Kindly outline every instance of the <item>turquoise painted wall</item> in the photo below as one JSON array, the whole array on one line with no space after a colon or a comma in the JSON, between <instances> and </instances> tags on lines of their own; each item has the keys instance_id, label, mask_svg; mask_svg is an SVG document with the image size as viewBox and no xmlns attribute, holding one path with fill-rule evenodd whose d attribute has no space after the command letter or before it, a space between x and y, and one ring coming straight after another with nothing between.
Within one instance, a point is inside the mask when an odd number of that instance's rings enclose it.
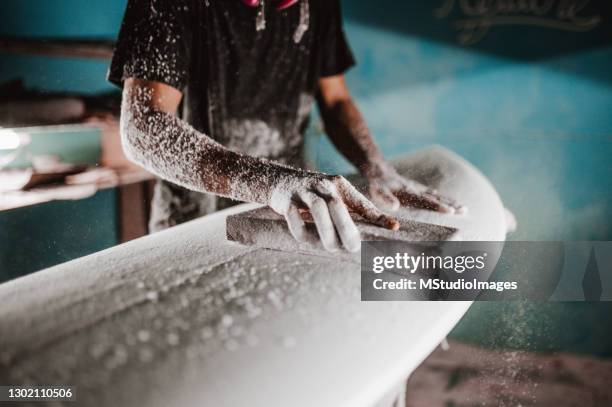
<instances>
[{"instance_id":1,"label":"turquoise painted wall","mask_svg":"<svg viewBox=\"0 0 612 407\"><path fill-rule=\"evenodd\" d=\"M2 19L0 26L0 35L33 38L48 37L113 39L118 31L125 5L125 0L117 1L90 0L85 2L81 0L3 0L0 4L0 15ZM52 91L69 91L94 93L114 89L105 80L107 65L105 61L74 58L53 58L33 56L5 54L0 53L0 82L20 76L26 79L26 85Z\"/></svg>"},{"instance_id":2,"label":"turquoise painted wall","mask_svg":"<svg viewBox=\"0 0 612 407\"><path fill-rule=\"evenodd\" d=\"M119 241L115 190L105 190L85 200L54 202L0 213L0 282L26 274L116 245ZM67 0L3 0L0 4L0 15L2 19L0 26L0 35L24 37L73 37L112 38L116 35L123 13L123 2ZM107 61L70 58L54 58L0 53L0 82L23 77L27 86L49 91L60 91L93 93L113 89L105 80ZM70 152L64 158L71 162L95 163L100 151L98 131L84 129L80 134L74 134L74 128L67 134L58 130L32 133L34 145L32 149L37 151L48 146L48 150Z\"/></svg>"},{"instance_id":3,"label":"turquoise painted wall","mask_svg":"<svg viewBox=\"0 0 612 407\"><path fill-rule=\"evenodd\" d=\"M480 52L474 49L391 31L349 20L346 29L359 64L347 77L380 147L390 156L435 143L451 148L467 158L487 174L498 188L504 200L522 222L514 239L535 240L609 240L612 234L612 198L610 157L612 148L612 81L586 75L584 71L597 70L598 75L612 64L612 46L534 61L515 60ZM337 155L326 138L312 132L308 149L319 167L329 172L349 171L350 166ZM568 70L573 65L578 73L573 74Z\"/></svg>"},{"instance_id":4,"label":"turquoise painted wall","mask_svg":"<svg viewBox=\"0 0 612 407\"><path fill-rule=\"evenodd\" d=\"M448 146L475 164L493 181L507 205L516 213L520 226L513 239L548 240L612 239L612 167L609 160L612 155L612 35L610 1L592 1L572 19L558 9L560 1L551 1L551 9L535 18L526 11L513 17L519 25L497 26L503 15L489 12L479 18L477 10L462 10L460 4L475 5L477 1L419 0L400 2L389 0L344 0L346 29L359 64L348 76L348 81L383 151L392 156L434 143ZM560 349L612 356L611 304L556 304L480 303L475 304L453 333L456 338L497 346L550 350ZM35 0L5 0L0 3L0 16L13 16L0 27L0 34L39 36L68 36L113 37L118 29L125 1ZM28 84L54 90L96 91L110 89L104 81L105 62L0 55L0 80L14 76L15 72L25 72ZM311 159L327 172L341 172L351 169L313 127L307 140ZM493 25L478 41L467 46L460 39L475 40L482 32L457 31L457 25L477 19ZM448 15L439 12L442 5L448 6Z\"/></svg>"},{"instance_id":5,"label":"turquoise painted wall","mask_svg":"<svg viewBox=\"0 0 612 407\"><path fill-rule=\"evenodd\" d=\"M360 65L348 74L348 81L383 151L391 156L435 143L444 145L458 152L477 166L493 181L506 204L518 217L519 230L509 238L516 240L612 240L612 65L611 2L594 2L581 16L601 15L602 22L586 33L525 26L493 27L479 43L467 46L459 43L455 23L465 17L454 2L454 14L444 19L435 18L434 12L443 1L381 2L345 1L346 30ZM612 303L476 303L453 332L453 337L490 346L542 350L564 350L612 356ZM325 138L311 131L308 150L319 167L331 173L346 171L351 167L338 156Z\"/></svg>"}]
</instances>

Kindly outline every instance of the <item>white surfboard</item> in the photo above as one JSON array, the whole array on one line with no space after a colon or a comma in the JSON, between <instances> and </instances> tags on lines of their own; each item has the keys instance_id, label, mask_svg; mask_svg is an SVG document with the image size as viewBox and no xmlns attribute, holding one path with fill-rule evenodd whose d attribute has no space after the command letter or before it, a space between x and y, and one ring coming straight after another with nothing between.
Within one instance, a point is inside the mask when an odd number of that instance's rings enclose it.
<instances>
[{"instance_id":1,"label":"white surfboard","mask_svg":"<svg viewBox=\"0 0 612 407\"><path fill-rule=\"evenodd\" d=\"M0 285L0 383L64 384L75 386L79 406L191 406L373 406L407 377L444 338L469 308L471 302L360 302L360 265L350 261L259 249L228 242L225 237L225 217L255 206L241 205L189 223ZM467 215L446 215L419 210L407 210L402 214L423 222L457 227L461 240L505 240L506 229L503 205L493 187L479 171L455 154L436 146L395 161L401 173L421 178L469 208Z\"/></svg>"}]
</instances>

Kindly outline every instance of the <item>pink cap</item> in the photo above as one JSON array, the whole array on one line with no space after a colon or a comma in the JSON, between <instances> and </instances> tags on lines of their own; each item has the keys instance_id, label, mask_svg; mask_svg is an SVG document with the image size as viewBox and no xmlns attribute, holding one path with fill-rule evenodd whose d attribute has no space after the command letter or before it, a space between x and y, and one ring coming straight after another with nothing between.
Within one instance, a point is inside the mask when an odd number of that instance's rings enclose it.
<instances>
[{"instance_id":1,"label":"pink cap","mask_svg":"<svg viewBox=\"0 0 612 407\"><path fill-rule=\"evenodd\" d=\"M290 7L297 3L300 0L279 0L278 3L277 8L278 10L282 10Z\"/></svg>"},{"instance_id":2,"label":"pink cap","mask_svg":"<svg viewBox=\"0 0 612 407\"><path fill-rule=\"evenodd\" d=\"M300 0L273 0L278 3L277 5L277 9L279 10L283 10L292 6L296 4ZM257 7L260 3L261 0L242 0L242 2L246 5L250 7Z\"/></svg>"}]
</instances>

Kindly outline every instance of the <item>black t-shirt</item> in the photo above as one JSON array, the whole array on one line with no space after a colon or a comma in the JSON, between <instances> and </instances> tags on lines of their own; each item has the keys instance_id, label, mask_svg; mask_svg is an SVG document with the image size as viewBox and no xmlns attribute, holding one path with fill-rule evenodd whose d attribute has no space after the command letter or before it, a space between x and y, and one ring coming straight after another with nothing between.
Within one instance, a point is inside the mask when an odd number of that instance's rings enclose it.
<instances>
[{"instance_id":1,"label":"black t-shirt","mask_svg":"<svg viewBox=\"0 0 612 407\"><path fill-rule=\"evenodd\" d=\"M300 21L301 5L297 5L283 11L276 11L274 2L266 1L266 29L256 31L256 16L259 9L245 6L240 0L129 0L108 76L110 81L119 85L129 77L165 83L183 92L184 97L180 111L180 118L232 150L299 165L304 133L319 78L343 73L355 63L343 32L339 0L309 0L309 27L298 44L294 40L294 33Z\"/></svg>"}]
</instances>

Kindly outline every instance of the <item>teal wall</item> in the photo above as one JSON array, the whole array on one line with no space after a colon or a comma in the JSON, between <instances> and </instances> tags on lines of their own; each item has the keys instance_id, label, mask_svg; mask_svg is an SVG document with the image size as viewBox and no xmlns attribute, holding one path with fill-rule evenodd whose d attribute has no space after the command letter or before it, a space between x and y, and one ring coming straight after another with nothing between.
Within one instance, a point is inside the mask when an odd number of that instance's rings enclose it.
<instances>
[{"instance_id":1,"label":"teal wall","mask_svg":"<svg viewBox=\"0 0 612 407\"><path fill-rule=\"evenodd\" d=\"M79 0L1 0L0 5L0 15L2 19L0 26L0 35L33 38L39 37L88 38L113 39L118 31L123 14L125 1ZM72 58L53 58L33 56L5 54L0 53L0 82L19 76L25 79L27 85L53 91L69 91L93 93L113 89L105 80L107 65L106 61Z\"/></svg>"},{"instance_id":2,"label":"teal wall","mask_svg":"<svg viewBox=\"0 0 612 407\"><path fill-rule=\"evenodd\" d=\"M554 6L538 24L554 28L524 25L527 12L519 16L523 26L493 26L477 43L463 44L456 24L471 18L459 8L459 1L425 0L399 2L392 0L352 0L343 2L348 36L360 64L347 75L351 87L383 151L390 157L435 143L450 147L475 164L494 182L507 206L518 216L519 230L511 238L519 240L612 240L612 167L609 160L612 155L612 41L610 1L590 1L574 20L558 19L558 1L549 2ZM612 356L612 304L595 304L476 303L452 334L454 337L488 345L547 350L560 349ZM0 26L0 34L36 36L68 36L113 37L117 31L125 2L66 0L3 0L0 4L0 16L13 16ZM22 71L28 84L54 90L100 91L110 88L104 81L106 66L104 62L0 55L0 81ZM311 160L328 172L340 172L351 168L335 152L327 140L312 129L307 142ZM447 17L436 18L435 11L444 3L452 6ZM497 17L489 15L489 22L495 23Z\"/></svg>"},{"instance_id":3,"label":"teal wall","mask_svg":"<svg viewBox=\"0 0 612 407\"><path fill-rule=\"evenodd\" d=\"M606 78L603 71L612 77L612 46L554 56L540 60L513 59L479 51L475 49L392 31L350 20L350 7L346 7L348 20L346 29L359 64L348 76L348 81L381 148L390 156L435 143L444 145L458 152L479 167L497 186L503 199L519 218L520 228L513 238L519 240L609 240L612 234L612 168L610 161L612 148L612 78ZM309 141L311 156L319 167L329 172L345 171L351 167L336 154L327 139L313 132ZM431 24L446 24L431 17ZM515 41L517 47L525 44Z\"/></svg>"},{"instance_id":4,"label":"teal wall","mask_svg":"<svg viewBox=\"0 0 612 407\"><path fill-rule=\"evenodd\" d=\"M8 211L0 212L0 282L26 274L116 245L119 240L116 208L117 190L104 190L87 199L75 201L60 201ZM2 19L0 26L0 35L26 37L73 37L112 38L116 35L123 12L122 2L67 0L3 0L0 4L0 15ZM98 60L55 58L0 53L0 82L23 77L27 86L49 91L60 91L92 93L113 89L105 80L107 62ZM70 162L95 164L100 153L99 131L85 128L75 131L74 127L67 131L58 128L31 131L33 154L43 150L55 152L63 151L64 159Z\"/></svg>"},{"instance_id":5,"label":"teal wall","mask_svg":"<svg viewBox=\"0 0 612 407\"><path fill-rule=\"evenodd\" d=\"M451 148L479 167L493 181L506 204L518 216L519 230L509 238L516 240L612 240L612 43L610 2L591 2L592 8L584 11L583 16L601 15L603 22L587 33L523 26L493 27L479 43L467 46L460 44L453 23L466 17L456 9L448 19L435 18L434 11L443 1L422 1L398 2L382 0L376 2L362 1L345 1L346 30L359 64L348 75L348 81L381 147L389 157L435 143ZM453 337L490 346L540 350L564 350L612 356L612 303L476 303L452 333ZM332 173L348 170L350 166L338 156L325 138L312 131L308 142L312 158L322 169Z\"/></svg>"}]
</instances>

